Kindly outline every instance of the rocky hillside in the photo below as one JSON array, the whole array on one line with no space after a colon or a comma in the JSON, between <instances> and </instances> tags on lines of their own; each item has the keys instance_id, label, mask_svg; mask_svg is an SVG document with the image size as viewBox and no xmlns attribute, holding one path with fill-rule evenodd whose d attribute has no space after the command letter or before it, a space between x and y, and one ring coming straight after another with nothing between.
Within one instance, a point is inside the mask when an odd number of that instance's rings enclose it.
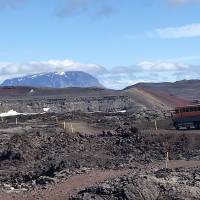
<instances>
[{"instance_id":1,"label":"rocky hillside","mask_svg":"<svg viewBox=\"0 0 200 200\"><path fill-rule=\"evenodd\" d=\"M181 80L183 81L179 81L172 83L168 82L158 83L139 83L135 85L125 88L129 90L134 88L141 89L142 89L149 92L160 93L160 94L163 93L170 95L172 99L175 95L176 96L183 99L192 100L190 101L196 100L200 100L200 90L199 92L200 84L200 80Z\"/></svg>"},{"instance_id":2,"label":"rocky hillside","mask_svg":"<svg viewBox=\"0 0 200 200\"><path fill-rule=\"evenodd\" d=\"M157 91L152 89L148 89L144 87L138 87L137 85L125 89L123 92L126 93L131 97L137 102L141 104L146 106L149 109L165 110L172 109L176 106L180 106L190 104L191 102L182 98L175 96L163 91Z\"/></svg>"},{"instance_id":3,"label":"rocky hillside","mask_svg":"<svg viewBox=\"0 0 200 200\"><path fill-rule=\"evenodd\" d=\"M198 92L197 88L199 81L185 81L173 83L141 83L128 87L123 90L114 90L94 87L90 88L80 88L76 87L60 88L44 88L30 87L8 86L0 87L0 113L9 111L10 110L14 110L21 113L41 113L44 109L50 112L67 112L71 111L94 112L107 112L130 111L136 113L141 110L164 111L174 109L175 106L180 106L190 104L192 103L191 99L198 96Z\"/></svg>"},{"instance_id":4,"label":"rocky hillside","mask_svg":"<svg viewBox=\"0 0 200 200\"><path fill-rule=\"evenodd\" d=\"M39 113L44 112L44 108L50 112L67 112L71 111L94 112L100 112L98 111L107 112L114 112L131 109L136 110L143 107L143 106L134 101L134 99L130 97L126 94L122 94L121 91L117 91L113 90L97 88L64 88L60 89L46 88L17 87L16 87L2 87L0 90L0 113L8 112L10 110L14 110L20 113Z\"/></svg>"},{"instance_id":5,"label":"rocky hillside","mask_svg":"<svg viewBox=\"0 0 200 200\"><path fill-rule=\"evenodd\" d=\"M0 113L9 112L7 111L13 110L18 112L19 113L42 113L46 110L48 110L48 112L52 112L61 113L74 111L91 112L117 112L132 108L132 109L136 110L143 106L141 106L134 102L130 97L126 96L116 96L88 97L84 97L79 96L75 97L63 97L47 98L49 97L41 98L37 98L33 99L29 98L25 99L17 99L1 100L0 111Z\"/></svg>"},{"instance_id":6,"label":"rocky hillside","mask_svg":"<svg viewBox=\"0 0 200 200\"><path fill-rule=\"evenodd\" d=\"M98 111L107 112L130 111L135 113L139 110L153 110L162 111L172 109L179 103L188 104L188 101L182 99L171 95L153 91L149 91L139 88L131 88L124 90L113 90L101 88L46 88L24 87L0 87L0 113L7 112L10 110L14 110L21 113L39 113L43 112L44 107L49 112L66 112L73 111L92 112L96 112Z\"/></svg>"},{"instance_id":7,"label":"rocky hillside","mask_svg":"<svg viewBox=\"0 0 200 200\"><path fill-rule=\"evenodd\" d=\"M23 86L42 87L51 87L55 88L74 87L102 87L102 86L96 78L89 74L84 72L78 71L69 72L64 72L46 73L30 75L18 78L9 79L4 81L1 86Z\"/></svg>"}]
</instances>

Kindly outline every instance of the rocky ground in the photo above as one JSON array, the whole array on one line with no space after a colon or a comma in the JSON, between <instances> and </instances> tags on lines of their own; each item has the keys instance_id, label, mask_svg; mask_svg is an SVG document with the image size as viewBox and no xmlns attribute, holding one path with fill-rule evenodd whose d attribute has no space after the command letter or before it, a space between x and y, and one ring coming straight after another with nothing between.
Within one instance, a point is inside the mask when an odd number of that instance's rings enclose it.
<instances>
[{"instance_id":1,"label":"rocky ground","mask_svg":"<svg viewBox=\"0 0 200 200\"><path fill-rule=\"evenodd\" d=\"M157 110L168 110L174 108L174 106L179 105L183 103L188 103L187 99L181 99L166 93L153 93L144 89L135 87L127 89L121 90L114 90L103 88L59 88L45 88L23 87L12 87L0 87L0 113L4 113L13 110L19 113L42 113L46 108L50 112L54 112L58 113L65 112L77 111L86 112L116 112L124 110L130 111L134 112L139 111L146 109Z\"/></svg>"},{"instance_id":2,"label":"rocky ground","mask_svg":"<svg viewBox=\"0 0 200 200\"><path fill-rule=\"evenodd\" d=\"M70 197L70 200L90 200L94 199L103 200L107 199L112 200L120 199L129 200L136 199L134 200L139 200L143 199L148 200L155 200L159 199L165 200L169 199L196 200L200 198L200 173L199 168L187 169L189 170L179 169L174 170L168 169L161 169L152 173L146 173L142 172L138 173L133 173L126 175L110 180L105 181L97 185L98 186L89 187L79 191L78 194Z\"/></svg>"},{"instance_id":3,"label":"rocky ground","mask_svg":"<svg viewBox=\"0 0 200 200\"><path fill-rule=\"evenodd\" d=\"M192 130L188 131L176 131L170 128L170 120L159 121L161 115L157 113L147 112L143 113L91 113L85 114L79 113L57 114L50 114L26 116L18 116L16 124L16 117L10 117L2 120L1 124L0 135L0 199L6 200L15 199L77 199L192 199L198 199L199 191L199 179L198 168L193 168L200 165L200 138L199 131ZM165 165L165 160L167 151L169 154L169 159L175 161L173 170L161 170ZM64 120L68 125L73 124L78 121L83 127L82 131L77 131L76 126L64 128ZM153 118L158 120L159 131L155 131L154 122ZM187 160L189 164L175 164ZM185 165L185 168L179 169L174 169ZM164 130L164 126L169 128ZM141 119L143 115L143 122ZM164 113L163 116L167 117Z\"/></svg>"}]
</instances>

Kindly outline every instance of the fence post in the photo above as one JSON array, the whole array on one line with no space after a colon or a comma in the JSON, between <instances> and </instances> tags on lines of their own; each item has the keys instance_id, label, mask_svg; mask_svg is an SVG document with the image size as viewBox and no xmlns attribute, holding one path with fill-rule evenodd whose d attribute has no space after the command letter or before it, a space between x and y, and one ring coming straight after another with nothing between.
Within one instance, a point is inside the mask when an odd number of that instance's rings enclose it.
<instances>
[{"instance_id":1,"label":"fence post","mask_svg":"<svg viewBox=\"0 0 200 200\"><path fill-rule=\"evenodd\" d=\"M157 131L158 130L157 121L156 119L155 121L155 130Z\"/></svg>"},{"instance_id":2,"label":"fence post","mask_svg":"<svg viewBox=\"0 0 200 200\"><path fill-rule=\"evenodd\" d=\"M71 128L72 134L74 131L73 126L71 122Z\"/></svg>"},{"instance_id":3,"label":"fence post","mask_svg":"<svg viewBox=\"0 0 200 200\"><path fill-rule=\"evenodd\" d=\"M165 166L167 170L168 166L169 156L169 153L167 151L166 157L166 161L165 165L167 166Z\"/></svg>"},{"instance_id":4,"label":"fence post","mask_svg":"<svg viewBox=\"0 0 200 200\"><path fill-rule=\"evenodd\" d=\"M18 123L18 119L16 117L16 126Z\"/></svg>"},{"instance_id":5,"label":"fence post","mask_svg":"<svg viewBox=\"0 0 200 200\"><path fill-rule=\"evenodd\" d=\"M66 123L65 120L63 126L64 124L64 131L66 128Z\"/></svg>"}]
</instances>

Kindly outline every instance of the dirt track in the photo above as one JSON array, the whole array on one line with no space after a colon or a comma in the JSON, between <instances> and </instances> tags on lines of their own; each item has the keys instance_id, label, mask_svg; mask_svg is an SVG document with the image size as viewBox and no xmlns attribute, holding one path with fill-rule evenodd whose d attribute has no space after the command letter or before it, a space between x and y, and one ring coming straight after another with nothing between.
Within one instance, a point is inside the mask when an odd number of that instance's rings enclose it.
<instances>
[{"instance_id":1,"label":"dirt track","mask_svg":"<svg viewBox=\"0 0 200 200\"><path fill-rule=\"evenodd\" d=\"M50 185L47 189L43 190L35 190L30 192L24 193L22 192L18 194L16 193L1 193L0 196L0 200L33 200L37 199L46 200L65 200L70 197L69 196L74 194L74 193L82 188L89 187L94 185L100 182L104 181L108 179L112 179L118 177L132 173L137 173L138 169L143 169L144 171L148 171L161 169L165 166L165 162L163 160L162 162L158 162L153 164L147 165L143 165L137 164L136 165L131 167L137 167L139 168L137 169L131 170L130 169L124 170L109 170L105 171L95 170L85 174L81 175L77 175L72 177L61 183L54 185ZM180 161L169 161L169 168L172 169L180 167L187 168L200 166L200 161L184 161L178 160Z\"/></svg>"}]
</instances>

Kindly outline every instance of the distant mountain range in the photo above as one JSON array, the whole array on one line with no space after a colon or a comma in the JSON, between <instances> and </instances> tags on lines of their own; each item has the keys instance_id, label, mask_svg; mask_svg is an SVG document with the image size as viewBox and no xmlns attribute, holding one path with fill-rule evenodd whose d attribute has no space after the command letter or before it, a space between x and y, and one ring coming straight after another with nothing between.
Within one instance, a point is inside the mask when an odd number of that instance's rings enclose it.
<instances>
[{"instance_id":1,"label":"distant mountain range","mask_svg":"<svg viewBox=\"0 0 200 200\"><path fill-rule=\"evenodd\" d=\"M86 96L90 97L103 96L126 96L130 97L133 101L139 105L143 105L150 109L154 108L158 109L169 108L174 108L175 106L179 106L194 103L200 101L200 80L186 80L178 81L173 83L169 82L155 83L139 83L128 87L122 90L110 90L103 87L96 78L87 73L78 71L72 72L60 72L39 74L31 75L19 78L10 79L3 82L0 88L0 97L9 96L63 96Z\"/></svg>"},{"instance_id":2,"label":"distant mountain range","mask_svg":"<svg viewBox=\"0 0 200 200\"><path fill-rule=\"evenodd\" d=\"M2 86L22 86L41 87L64 88L67 87L103 87L96 78L89 74L81 71L69 71L67 72L57 72L45 73L30 75L18 78L8 79L4 81L1 85Z\"/></svg>"},{"instance_id":3,"label":"distant mountain range","mask_svg":"<svg viewBox=\"0 0 200 200\"><path fill-rule=\"evenodd\" d=\"M4 82L5 87L0 87L0 98L4 99L8 99L11 97L19 98L24 97L33 97L37 98L47 96L51 96L52 98L63 97L92 97L95 99L97 97L105 97L109 98L114 97L118 100L112 102L116 105L119 103L118 98L120 97L124 97L130 101L134 106L143 106L150 110L154 109L161 110L165 110L174 109L175 106L179 106L191 104L200 102L200 80L185 80L179 81L172 83L168 82L158 83L139 83L128 87L122 90L113 90L101 87L100 83L94 78L89 76L90 78L82 78L82 76L77 76L83 73L81 72L65 72L61 73L52 73L37 75L28 76L28 79L34 80L34 86L30 86L28 87L24 86L18 87L23 84L25 85L29 85L33 82L25 82L27 77L20 78L19 81L17 78L17 86L13 84L16 79L8 80ZM74 75L78 83L73 81L74 82L68 80L67 84L59 81L69 74L71 79ZM59 76L57 83L55 81L57 80L53 78ZM77 77L81 77L81 79L77 79ZM92 82L88 81L91 78ZM45 82L46 79L49 82ZM129 107L127 104L127 110ZM42 83L41 78L43 81Z\"/></svg>"}]
</instances>

